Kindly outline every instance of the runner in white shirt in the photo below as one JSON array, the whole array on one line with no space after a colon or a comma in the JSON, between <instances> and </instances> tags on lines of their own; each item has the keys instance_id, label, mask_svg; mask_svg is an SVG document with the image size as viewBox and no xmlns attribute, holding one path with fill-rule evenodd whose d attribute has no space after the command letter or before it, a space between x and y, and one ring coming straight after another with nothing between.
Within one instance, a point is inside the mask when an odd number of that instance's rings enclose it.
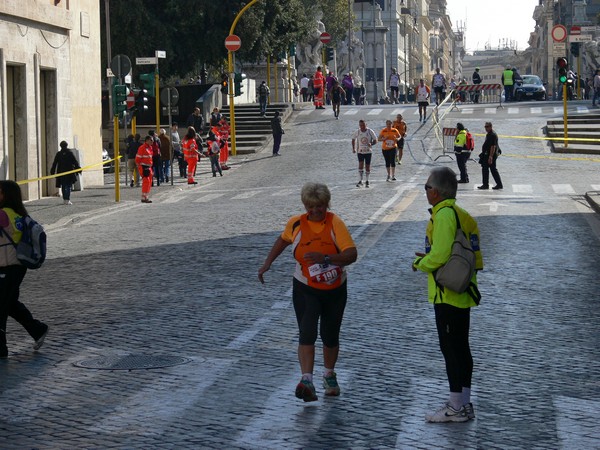
<instances>
[{"instance_id":1,"label":"runner in white shirt","mask_svg":"<svg viewBox=\"0 0 600 450\"><path fill-rule=\"evenodd\" d=\"M446 90L446 82L445 75L440 72L440 68L436 68L436 72L432 78L432 85L434 92L436 96L435 102L438 106L441 100L442 100L443 94Z\"/></svg>"},{"instance_id":2,"label":"runner in white shirt","mask_svg":"<svg viewBox=\"0 0 600 450\"><path fill-rule=\"evenodd\" d=\"M303 74L303 75L300 81L300 92L302 96L302 101L304 102L308 101L308 93L309 81L310 81L306 74Z\"/></svg>"},{"instance_id":3,"label":"runner in white shirt","mask_svg":"<svg viewBox=\"0 0 600 450\"><path fill-rule=\"evenodd\" d=\"M366 176L365 187L369 188L369 178L372 153L372 147L377 141L377 137L374 131L366 126L365 120L359 120L359 129L355 131L352 137L352 143L353 153L357 153L359 164L358 168L360 179L356 186L360 188L363 184L363 170L366 165Z\"/></svg>"}]
</instances>

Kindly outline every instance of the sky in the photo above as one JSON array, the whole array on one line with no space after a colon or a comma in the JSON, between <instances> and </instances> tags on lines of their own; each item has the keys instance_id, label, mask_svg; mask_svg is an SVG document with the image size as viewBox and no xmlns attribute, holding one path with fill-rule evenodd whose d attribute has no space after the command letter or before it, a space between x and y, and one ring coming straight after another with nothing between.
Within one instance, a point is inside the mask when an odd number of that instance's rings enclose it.
<instances>
[{"instance_id":1,"label":"sky","mask_svg":"<svg viewBox=\"0 0 600 450\"><path fill-rule=\"evenodd\" d=\"M497 49L500 43L516 41L517 50L525 50L528 46L529 34L534 31L535 22L532 18L535 6L539 4L539 0L447 0L447 13L450 18L454 31L461 26L466 28L466 49L468 53L477 50L484 50L487 43L493 49Z\"/></svg>"}]
</instances>

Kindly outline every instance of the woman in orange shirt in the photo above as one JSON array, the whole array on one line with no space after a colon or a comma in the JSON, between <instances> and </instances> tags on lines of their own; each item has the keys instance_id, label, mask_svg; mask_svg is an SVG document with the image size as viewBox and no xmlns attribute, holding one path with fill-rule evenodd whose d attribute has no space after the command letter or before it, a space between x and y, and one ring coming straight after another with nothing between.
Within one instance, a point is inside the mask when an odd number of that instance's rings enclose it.
<instances>
[{"instance_id":1,"label":"woman in orange shirt","mask_svg":"<svg viewBox=\"0 0 600 450\"><path fill-rule=\"evenodd\" d=\"M392 127L398 130L401 136L401 137L397 142L397 155L396 162L400 165L403 155L404 140L407 132L407 125L403 118L402 114L398 114L395 121L393 122Z\"/></svg>"},{"instance_id":2,"label":"woman in orange shirt","mask_svg":"<svg viewBox=\"0 0 600 450\"><path fill-rule=\"evenodd\" d=\"M322 377L326 396L336 396L341 393L334 370L339 355L339 334L347 298L347 291L345 267L356 261L357 257L356 247L344 222L336 215L328 211L331 195L326 185L317 183L307 183L302 187L301 198L307 213L292 217L288 222L283 232L276 240L263 265L258 271L258 279L264 284L263 274L270 269L271 265L284 249L291 245L296 262L293 284L293 302L299 330L298 354L302 377L295 391L295 396L306 402L318 400L313 382L315 347L320 322L320 333L323 346L324 372Z\"/></svg>"},{"instance_id":3,"label":"woman in orange shirt","mask_svg":"<svg viewBox=\"0 0 600 450\"><path fill-rule=\"evenodd\" d=\"M395 174L395 162L397 145L397 141L401 136L400 132L396 129L392 127L392 120L386 120L386 128L382 129L377 140L382 143L382 151L385 161L387 176L386 181L396 181Z\"/></svg>"}]
</instances>

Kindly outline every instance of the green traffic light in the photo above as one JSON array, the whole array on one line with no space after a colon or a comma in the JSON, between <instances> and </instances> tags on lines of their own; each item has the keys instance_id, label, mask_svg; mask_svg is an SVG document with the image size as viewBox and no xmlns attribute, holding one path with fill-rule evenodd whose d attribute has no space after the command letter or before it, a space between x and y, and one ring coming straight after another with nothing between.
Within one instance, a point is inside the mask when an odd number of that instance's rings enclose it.
<instances>
[{"instance_id":1,"label":"green traffic light","mask_svg":"<svg viewBox=\"0 0 600 450\"><path fill-rule=\"evenodd\" d=\"M565 75L561 75L559 78L560 83L564 83L563 84L567 82L567 76Z\"/></svg>"}]
</instances>

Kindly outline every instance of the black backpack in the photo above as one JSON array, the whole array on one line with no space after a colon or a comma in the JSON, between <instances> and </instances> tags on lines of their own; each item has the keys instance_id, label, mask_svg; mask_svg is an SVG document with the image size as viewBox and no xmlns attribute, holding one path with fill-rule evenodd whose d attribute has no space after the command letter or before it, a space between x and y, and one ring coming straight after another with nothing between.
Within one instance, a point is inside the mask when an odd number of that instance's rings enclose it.
<instances>
[{"instance_id":1,"label":"black backpack","mask_svg":"<svg viewBox=\"0 0 600 450\"><path fill-rule=\"evenodd\" d=\"M17 258L22 265L30 269L37 269L41 267L46 258L47 242L47 236L42 225L29 216L22 217L24 226L21 239L18 243L15 243L8 233L4 232L4 229L0 227L0 234L5 234L16 250Z\"/></svg>"}]
</instances>

